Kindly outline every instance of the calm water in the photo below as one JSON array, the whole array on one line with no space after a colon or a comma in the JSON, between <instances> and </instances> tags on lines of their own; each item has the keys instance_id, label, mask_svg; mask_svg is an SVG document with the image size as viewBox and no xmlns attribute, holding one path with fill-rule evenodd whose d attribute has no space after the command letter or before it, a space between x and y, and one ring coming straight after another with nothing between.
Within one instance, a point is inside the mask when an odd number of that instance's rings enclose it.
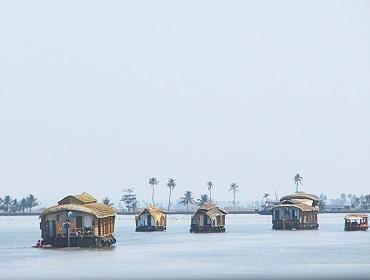
<instances>
[{"instance_id":1,"label":"calm water","mask_svg":"<svg viewBox=\"0 0 370 280\"><path fill-rule=\"evenodd\" d=\"M168 221L168 232L138 233L134 232L134 216L118 216L116 227L117 244L115 248L105 249L35 249L31 247L39 237L39 222L37 217L0 217L0 279L164 279L219 279L294 278L298 277L310 279L335 278L359 278L370 279L370 232L343 232L343 214L319 214L320 229L316 231L271 231L271 220L270 216L250 215L227 215L227 232L222 234L189 234L190 215L170 215Z\"/></svg>"}]
</instances>

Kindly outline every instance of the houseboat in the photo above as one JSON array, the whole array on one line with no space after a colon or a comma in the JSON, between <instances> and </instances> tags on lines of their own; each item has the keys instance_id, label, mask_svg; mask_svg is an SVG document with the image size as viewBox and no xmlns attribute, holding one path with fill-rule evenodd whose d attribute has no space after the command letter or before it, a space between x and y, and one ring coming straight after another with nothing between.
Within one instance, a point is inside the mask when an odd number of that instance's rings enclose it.
<instances>
[{"instance_id":1,"label":"houseboat","mask_svg":"<svg viewBox=\"0 0 370 280\"><path fill-rule=\"evenodd\" d=\"M41 242L43 246L64 247L107 247L117 243L114 237L115 219L116 213L115 209L102 203L98 203L94 197L87 193L83 193L79 195L70 195L59 201L57 205L51 207L44 210L40 216L41 221L40 225L42 241Z\"/></svg>"},{"instance_id":2,"label":"houseboat","mask_svg":"<svg viewBox=\"0 0 370 280\"><path fill-rule=\"evenodd\" d=\"M368 215L366 214L347 214L345 218L345 225L344 230L347 231L364 231L368 230L369 226L368 225Z\"/></svg>"},{"instance_id":3,"label":"houseboat","mask_svg":"<svg viewBox=\"0 0 370 280\"><path fill-rule=\"evenodd\" d=\"M140 212L135 216L136 224L136 231L138 232L159 231L164 231L166 230L167 218L167 213L162 210L154 206L149 206Z\"/></svg>"},{"instance_id":4,"label":"houseboat","mask_svg":"<svg viewBox=\"0 0 370 280\"><path fill-rule=\"evenodd\" d=\"M272 209L273 214L272 217L273 229L278 230L299 230L318 229L319 226L317 216L319 209L318 205L319 201L319 197L315 195L303 193L296 193L285 196L280 199L280 203Z\"/></svg>"},{"instance_id":5,"label":"houseboat","mask_svg":"<svg viewBox=\"0 0 370 280\"><path fill-rule=\"evenodd\" d=\"M190 231L191 233L216 232L225 232L225 217L227 212L221 209L211 202L208 202L199 207L197 211L193 215L191 219L191 224Z\"/></svg>"}]
</instances>

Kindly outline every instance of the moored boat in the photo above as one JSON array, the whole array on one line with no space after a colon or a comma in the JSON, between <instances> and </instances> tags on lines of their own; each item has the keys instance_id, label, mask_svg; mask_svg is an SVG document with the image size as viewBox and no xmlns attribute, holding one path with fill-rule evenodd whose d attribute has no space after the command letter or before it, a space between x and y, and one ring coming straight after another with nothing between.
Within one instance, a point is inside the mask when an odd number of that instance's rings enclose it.
<instances>
[{"instance_id":1,"label":"moored boat","mask_svg":"<svg viewBox=\"0 0 370 280\"><path fill-rule=\"evenodd\" d=\"M41 220L40 225L42 240L41 242L42 246L50 245L54 247L109 247L117 242L114 236L115 220L116 212L114 208L101 203L97 203L96 199L88 193L83 193L79 195L70 195L59 201L57 205L47 208L40 216Z\"/></svg>"},{"instance_id":2,"label":"moored boat","mask_svg":"<svg viewBox=\"0 0 370 280\"><path fill-rule=\"evenodd\" d=\"M280 204L272 208L273 212L272 219L273 229L278 230L299 230L318 229L319 226L317 216L319 209L318 204L320 199L316 196L311 194L301 193L297 193L285 196L280 199Z\"/></svg>"},{"instance_id":3,"label":"moored boat","mask_svg":"<svg viewBox=\"0 0 370 280\"><path fill-rule=\"evenodd\" d=\"M223 232L225 232L225 216L227 212L221 209L211 202L208 202L199 207L197 211L192 215L190 233L194 233Z\"/></svg>"},{"instance_id":4,"label":"moored boat","mask_svg":"<svg viewBox=\"0 0 370 280\"><path fill-rule=\"evenodd\" d=\"M148 206L148 207L144 209L135 216L136 227L136 231L138 232L159 231L164 231L166 230L167 222L167 216L166 212L154 206Z\"/></svg>"},{"instance_id":5,"label":"moored boat","mask_svg":"<svg viewBox=\"0 0 370 280\"><path fill-rule=\"evenodd\" d=\"M364 231L368 230L369 226L368 225L368 215L366 214L347 214L345 218L344 219L345 221L345 225L344 230L347 231Z\"/></svg>"}]
</instances>

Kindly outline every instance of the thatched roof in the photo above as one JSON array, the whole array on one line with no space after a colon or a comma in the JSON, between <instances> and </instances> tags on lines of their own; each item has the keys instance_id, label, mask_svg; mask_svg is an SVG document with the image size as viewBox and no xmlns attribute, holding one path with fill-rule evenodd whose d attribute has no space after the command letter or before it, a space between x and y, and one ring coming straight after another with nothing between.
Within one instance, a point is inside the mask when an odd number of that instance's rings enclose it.
<instances>
[{"instance_id":1,"label":"thatched roof","mask_svg":"<svg viewBox=\"0 0 370 280\"><path fill-rule=\"evenodd\" d=\"M305 204L280 204L276 206L272 209L281 208L297 208L304 212L317 211L319 211L319 208L317 207L312 206Z\"/></svg>"},{"instance_id":2,"label":"thatched roof","mask_svg":"<svg viewBox=\"0 0 370 280\"><path fill-rule=\"evenodd\" d=\"M83 193L79 195L70 195L59 201L57 205L50 207L43 211L40 217L50 214L52 214L64 211L76 211L88 213L93 215L98 218L103 218L113 216L115 216L116 211L115 208L106 205L101 203L97 203L97 201L94 197L87 193Z\"/></svg>"},{"instance_id":3,"label":"thatched roof","mask_svg":"<svg viewBox=\"0 0 370 280\"><path fill-rule=\"evenodd\" d=\"M319 197L315 196L317 195L302 193L293 193L295 194L290 194L282 197L280 200L280 204L276 205L273 209L280 207L294 207L306 212L311 211L319 211L319 208L315 205L317 205L319 201Z\"/></svg>"},{"instance_id":4,"label":"thatched roof","mask_svg":"<svg viewBox=\"0 0 370 280\"><path fill-rule=\"evenodd\" d=\"M97 201L93 196L86 192L81 193L83 194L75 195L70 195L64 198L58 202L59 206L61 204L70 204L68 203L78 204L97 203Z\"/></svg>"},{"instance_id":5,"label":"thatched roof","mask_svg":"<svg viewBox=\"0 0 370 280\"><path fill-rule=\"evenodd\" d=\"M150 205L137 214L136 213L135 219L138 220L142 214L143 215L144 213L148 213L157 221L159 221L162 217L166 217L166 215L167 213L163 210L154 206Z\"/></svg>"},{"instance_id":6,"label":"thatched roof","mask_svg":"<svg viewBox=\"0 0 370 280\"><path fill-rule=\"evenodd\" d=\"M290 194L282 197L280 200L281 201L295 199L307 199L315 201L319 201L319 197L315 195L311 194L301 193L293 193L295 194Z\"/></svg>"},{"instance_id":7,"label":"thatched roof","mask_svg":"<svg viewBox=\"0 0 370 280\"><path fill-rule=\"evenodd\" d=\"M227 213L225 210L221 209L216 205L211 202L206 202L208 203L205 203L201 206L198 209L194 214L195 215L203 213L210 217L211 219L215 219L216 217L217 216L222 215L226 215Z\"/></svg>"}]
</instances>

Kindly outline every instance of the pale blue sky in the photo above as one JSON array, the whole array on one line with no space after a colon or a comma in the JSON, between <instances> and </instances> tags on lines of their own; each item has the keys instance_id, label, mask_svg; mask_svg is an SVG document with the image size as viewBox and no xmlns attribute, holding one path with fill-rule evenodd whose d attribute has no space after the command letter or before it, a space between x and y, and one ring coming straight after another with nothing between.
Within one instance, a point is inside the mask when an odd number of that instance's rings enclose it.
<instances>
[{"instance_id":1,"label":"pale blue sky","mask_svg":"<svg viewBox=\"0 0 370 280\"><path fill-rule=\"evenodd\" d=\"M130 186L135 188L140 199L149 200L148 177L156 176L160 181L156 198L165 201L167 193L163 183L170 177L177 178L176 199L188 188L198 195L206 192L206 182L211 179L215 184L214 199L231 201L232 195L226 191L230 183L237 182L240 186L239 200L258 200L264 192L283 194L294 191L293 176L297 171L304 176L304 191L335 196L341 192L370 193L370 2L362 1L1 1L0 6L0 195L9 194L20 197L32 192L47 206L67 194L87 191L100 198L107 195L117 201L123 188Z\"/></svg>"}]
</instances>

